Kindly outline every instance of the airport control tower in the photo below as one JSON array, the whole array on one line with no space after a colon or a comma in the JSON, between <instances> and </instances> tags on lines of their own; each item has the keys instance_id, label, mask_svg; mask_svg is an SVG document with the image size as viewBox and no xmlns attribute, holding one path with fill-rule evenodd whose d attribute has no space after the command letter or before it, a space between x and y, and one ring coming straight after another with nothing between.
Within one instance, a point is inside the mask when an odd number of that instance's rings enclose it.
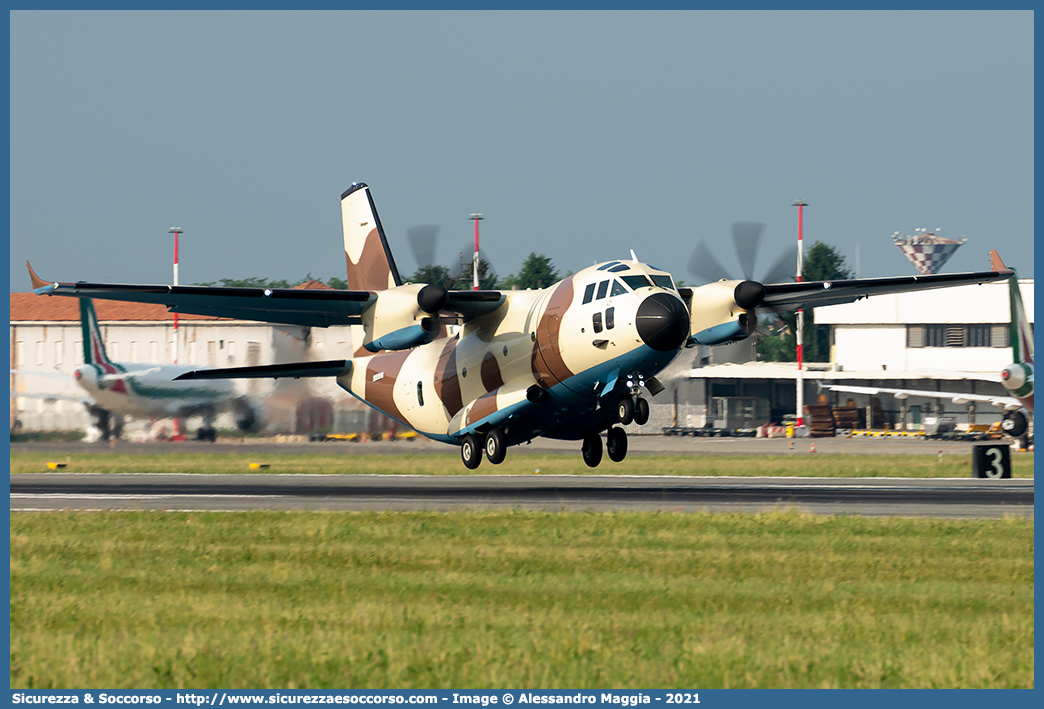
<instances>
[{"instance_id":1,"label":"airport control tower","mask_svg":"<svg viewBox=\"0 0 1044 709\"><path fill-rule=\"evenodd\" d=\"M966 237L961 236L959 240L945 238L938 235L939 228L931 233L923 228L917 228L914 235L900 236L899 232L895 232L892 237L894 242L914 265L922 275L936 274L959 247L967 241Z\"/></svg>"}]
</instances>

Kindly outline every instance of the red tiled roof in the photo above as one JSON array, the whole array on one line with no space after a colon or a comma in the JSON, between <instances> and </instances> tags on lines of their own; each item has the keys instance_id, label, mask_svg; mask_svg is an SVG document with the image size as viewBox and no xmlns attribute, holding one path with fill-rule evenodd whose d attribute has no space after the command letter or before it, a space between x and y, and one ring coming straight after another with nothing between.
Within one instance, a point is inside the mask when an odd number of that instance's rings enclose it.
<instances>
[{"instance_id":1,"label":"red tiled roof","mask_svg":"<svg viewBox=\"0 0 1044 709\"><path fill-rule=\"evenodd\" d=\"M10 322L49 322L80 321L80 316L78 298L61 296L42 296L31 293L10 293ZM146 304L94 299L95 310L99 321L173 321L173 313L167 311L166 306L155 304ZM179 321L219 321L228 319L192 314L179 314Z\"/></svg>"},{"instance_id":2,"label":"red tiled roof","mask_svg":"<svg viewBox=\"0 0 1044 709\"><path fill-rule=\"evenodd\" d=\"M317 280L310 280L293 287L293 289L308 289L331 290L335 290L334 288Z\"/></svg>"}]
</instances>

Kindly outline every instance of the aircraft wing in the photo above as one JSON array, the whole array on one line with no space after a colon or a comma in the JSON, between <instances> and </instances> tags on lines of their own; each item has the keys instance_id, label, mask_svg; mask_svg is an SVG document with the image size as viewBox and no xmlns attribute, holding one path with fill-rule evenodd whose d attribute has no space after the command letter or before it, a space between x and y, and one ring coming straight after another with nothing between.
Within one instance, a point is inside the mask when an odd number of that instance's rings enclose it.
<instances>
[{"instance_id":1,"label":"aircraft wing","mask_svg":"<svg viewBox=\"0 0 1044 709\"><path fill-rule=\"evenodd\" d=\"M979 284L1004 279L1015 273L1006 267L995 250L991 250L991 271L935 275L804 282L781 284L764 284L765 296L758 309L762 312L809 308L846 303L870 296L961 285Z\"/></svg>"},{"instance_id":2,"label":"aircraft wing","mask_svg":"<svg viewBox=\"0 0 1044 709\"><path fill-rule=\"evenodd\" d=\"M967 403L971 401L984 402L1003 409L1018 409L1023 407L1022 403L1014 397L1004 396L992 396L976 394L925 390L912 390L878 387L826 384L821 384L822 388L843 392L872 395L885 394L891 394L901 399L912 396L917 397L948 399L957 404Z\"/></svg>"},{"instance_id":3,"label":"aircraft wing","mask_svg":"<svg viewBox=\"0 0 1044 709\"><path fill-rule=\"evenodd\" d=\"M367 291L318 290L186 286L48 282L38 277L29 265L34 292L40 295L55 295L94 298L166 305L170 312L184 313L286 324L327 327L331 325L360 324L362 312L373 303L377 294Z\"/></svg>"},{"instance_id":4,"label":"aircraft wing","mask_svg":"<svg viewBox=\"0 0 1044 709\"><path fill-rule=\"evenodd\" d=\"M55 295L160 304L172 312L284 324L319 327L362 324L361 314L375 303L380 294L372 291L287 289L223 287L50 282L41 279L27 262L34 292L39 295ZM467 319L495 311L505 301L505 295L497 291L443 291L445 295L445 309Z\"/></svg>"}]
</instances>

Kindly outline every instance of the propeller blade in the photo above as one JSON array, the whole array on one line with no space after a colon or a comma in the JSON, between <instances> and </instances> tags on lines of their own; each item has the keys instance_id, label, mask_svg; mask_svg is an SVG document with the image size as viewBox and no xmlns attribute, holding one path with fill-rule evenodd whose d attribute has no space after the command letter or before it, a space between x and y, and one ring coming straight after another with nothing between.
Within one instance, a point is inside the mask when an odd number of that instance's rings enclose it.
<instances>
[{"instance_id":1,"label":"propeller blade","mask_svg":"<svg viewBox=\"0 0 1044 709\"><path fill-rule=\"evenodd\" d=\"M766 274L762 282L764 283L775 284L785 283L793 281L796 273L797 255L797 246L791 246L780 255Z\"/></svg>"},{"instance_id":2,"label":"propeller blade","mask_svg":"<svg viewBox=\"0 0 1044 709\"><path fill-rule=\"evenodd\" d=\"M691 255L688 264L689 271L694 275L707 282L713 282L729 277L727 272L703 241L700 241Z\"/></svg>"},{"instance_id":3,"label":"propeller blade","mask_svg":"<svg viewBox=\"0 0 1044 709\"><path fill-rule=\"evenodd\" d=\"M440 228L438 225L418 225L406 229L406 235L419 269L434 264L438 233Z\"/></svg>"},{"instance_id":4,"label":"propeller blade","mask_svg":"<svg viewBox=\"0 0 1044 709\"><path fill-rule=\"evenodd\" d=\"M734 247L741 265L743 275L746 280L753 280L755 263L765 225L757 222L742 221L732 223L732 236Z\"/></svg>"}]
</instances>

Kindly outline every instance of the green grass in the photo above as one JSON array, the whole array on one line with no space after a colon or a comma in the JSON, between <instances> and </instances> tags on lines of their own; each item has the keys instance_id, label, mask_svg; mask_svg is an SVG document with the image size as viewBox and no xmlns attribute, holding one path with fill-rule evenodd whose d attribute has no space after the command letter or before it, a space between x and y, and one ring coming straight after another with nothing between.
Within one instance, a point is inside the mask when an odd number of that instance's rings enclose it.
<instances>
[{"instance_id":1,"label":"green grass","mask_svg":"<svg viewBox=\"0 0 1044 709\"><path fill-rule=\"evenodd\" d=\"M326 474L485 474L532 475L538 470L543 474L567 474L574 475L617 474L770 476L903 477L970 477L970 452L943 456L907 454L888 455L806 454L760 455L711 454L695 455L633 455L616 465L605 460L598 469L587 468L578 453L511 453L499 467L485 463L473 472L464 468L455 449L445 446L419 452L398 454L358 453L349 447L333 452L320 448L306 455L252 451L248 453L226 452L142 454L107 451L74 454L64 471L92 473L250 473L249 462L269 463L265 472L290 474L299 473ZM11 452L10 469L12 473L46 472L48 461L65 462L65 455L43 452ZM1033 453L1021 453L1012 456L1013 477L1033 478Z\"/></svg>"},{"instance_id":2,"label":"green grass","mask_svg":"<svg viewBox=\"0 0 1044 709\"><path fill-rule=\"evenodd\" d=\"M401 688L1031 687L1034 681L1033 520L1017 519L977 521L813 516L790 512L750 515L635 513L558 514L515 512L406 513L14 513L11 520L11 688L154 688Z\"/></svg>"}]
</instances>

